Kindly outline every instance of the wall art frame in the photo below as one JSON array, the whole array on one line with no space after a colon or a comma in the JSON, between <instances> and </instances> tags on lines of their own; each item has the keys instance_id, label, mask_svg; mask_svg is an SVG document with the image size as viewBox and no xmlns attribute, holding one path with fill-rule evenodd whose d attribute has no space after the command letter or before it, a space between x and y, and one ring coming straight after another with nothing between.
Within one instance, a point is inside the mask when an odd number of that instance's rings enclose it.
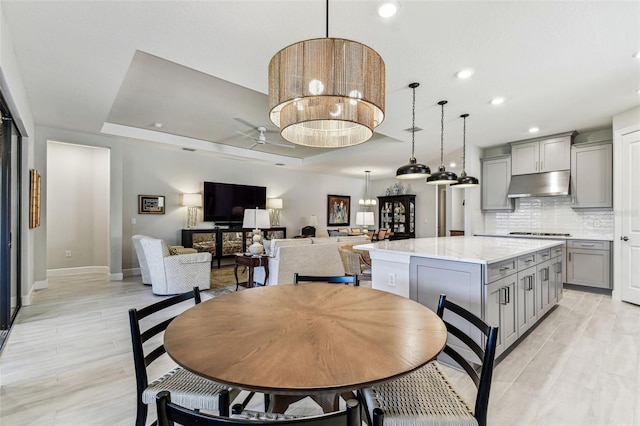
<instances>
[{"instance_id":1,"label":"wall art frame","mask_svg":"<svg viewBox=\"0 0 640 426\"><path fill-rule=\"evenodd\" d=\"M30 181L29 216L29 228L35 228L40 226L41 212L41 176L36 169L30 169Z\"/></svg>"},{"instance_id":2,"label":"wall art frame","mask_svg":"<svg viewBox=\"0 0 640 426\"><path fill-rule=\"evenodd\" d=\"M138 214L165 214L165 197L161 195L138 195Z\"/></svg>"},{"instance_id":3,"label":"wall art frame","mask_svg":"<svg viewBox=\"0 0 640 426\"><path fill-rule=\"evenodd\" d=\"M349 225L350 219L350 196L344 195L335 195L329 194L327 197L327 226L345 226Z\"/></svg>"}]
</instances>

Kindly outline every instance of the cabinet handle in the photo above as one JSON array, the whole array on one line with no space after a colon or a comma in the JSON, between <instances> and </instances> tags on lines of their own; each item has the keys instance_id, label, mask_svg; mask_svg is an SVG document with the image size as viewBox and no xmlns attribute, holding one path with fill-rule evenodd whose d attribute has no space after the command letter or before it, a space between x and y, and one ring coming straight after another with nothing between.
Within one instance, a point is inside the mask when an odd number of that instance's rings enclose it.
<instances>
[{"instance_id":1,"label":"cabinet handle","mask_svg":"<svg viewBox=\"0 0 640 426\"><path fill-rule=\"evenodd\" d=\"M561 273L562 271L562 264L563 263L559 262L557 263L556 264L556 273Z\"/></svg>"},{"instance_id":2,"label":"cabinet handle","mask_svg":"<svg viewBox=\"0 0 640 426\"><path fill-rule=\"evenodd\" d=\"M582 247L592 247L595 245L593 244L581 244Z\"/></svg>"},{"instance_id":3,"label":"cabinet handle","mask_svg":"<svg viewBox=\"0 0 640 426\"><path fill-rule=\"evenodd\" d=\"M503 287L501 289L500 287L499 302L500 304L505 305L506 305L506 297L507 297L505 289L507 288Z\"/></svg>"},{"instance_id":4,"label":"cabinet handle","mask_svg":"<svg viewBox=\"0 0 640 426\"><path fill-rule=\"evenodd\" d=\"M533 275L529 275L528 277L527 275L528 281L528 289L529 291L533 290L533 280L534 276Z\"/></svg>"},{"instance_id":5,"label":"cabinet handle","mask_svg":"<svg viewBox=\"0 0 640 426\"><path fill-rule=\"evenodd\" d=\"M571 251L568 255L568 260L570 263L571 259Z\"/></svg>"},{"instance_id":6,"label":"cabinet handle","mask_svg":"<svg viewBox=\"0 0 640 426\"><path fill-rule=\"evenodd\" d=\"M500 272L503 272L509 270L509 267L505 266L506 267L502 267L500 268Z\"/></svg>"},{"instance_id":7,"label":"cabinet handle","mask_svg":"<svg viewBox=\"0 0 640 426\"><path fill-rule=\"evenodd\" d=\"M507 304L511 303L510 302L510 288L508 287L504 287L506 288L507 298Z\"/></svg>"},{"instance_id":8,"label":"cabinet handle","mask_svg":"<svg viewBox=\"0 0 640 426\"><path fill-rule=\"evenodd\" d=\"M534 260L532 259L528 259L523 262L527 263L530 263Z\"/></svg>"},{"instance_id":9,"label":"cabinet handle","mask_svg":"<svg viewBox=\"0 0 640 426\"><path fill-rule=\"evenodd\" d=\"M543 269L544 275L543 273L544 277L544 281L548 281L549 279L549 267Z\"/></svg>"}]
</instances>

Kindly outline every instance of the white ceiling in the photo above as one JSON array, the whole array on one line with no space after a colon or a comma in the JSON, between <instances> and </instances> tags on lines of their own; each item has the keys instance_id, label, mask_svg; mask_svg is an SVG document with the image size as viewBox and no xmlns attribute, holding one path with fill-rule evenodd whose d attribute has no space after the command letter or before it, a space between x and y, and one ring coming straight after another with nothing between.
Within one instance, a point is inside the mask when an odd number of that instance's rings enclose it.
<instances>
[{"instance_id":1,"label":"white ceiling","mask_svg":"<svg viewBox=\"0 0 640 426\"><path fill-rule=\"evenodd\" d=\"M197 149L194 155L207 151L295 168L356 175L371 169L371 179L394 176L396 168L409 161L411 134L403 130L411 126L411 81L422 83L416 91L416 126L425 129L416 134L416 158L436 169L439 164L440 118L439 100L445 99L445 163L461 160L462 128L460 114L467 113L467 144L487 147L532 137L527 130L536 125L542 136L571 130L586 131L611 126L611 116L640 105L640 60L632 56L640 50L640 1L459 2L402 1L398 15L386 20L376 14L377 1L330 1L330 36L356 40L375 49L386 60L386 116L373 141L354 147L330 151L299 147L291 149L261 144L248 151L253 141L237 132L252 133L251 125L271 127L267 109L267 66L272 56L283 47L305 39L325 36L325 2L321 0L270 1L1 1L1 8L13 38L13 43L36 124L98 134L104 132ZM467 80L456 79L454 73L470 66L476 73ZM507 98L500 107L488 104L495 95ZM267 140L281 140L277 133L267 133ZM155 129L152 122L163 122L163 128Z\"/></svg>"}]
</instances>

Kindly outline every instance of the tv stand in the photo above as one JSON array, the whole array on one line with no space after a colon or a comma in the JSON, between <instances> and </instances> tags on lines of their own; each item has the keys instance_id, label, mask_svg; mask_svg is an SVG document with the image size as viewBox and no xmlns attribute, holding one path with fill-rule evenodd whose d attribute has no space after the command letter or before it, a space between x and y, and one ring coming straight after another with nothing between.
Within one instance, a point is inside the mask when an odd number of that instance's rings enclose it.
<instances>
[{"instance_id":1,"label":"tv stand","mask_svg":"<svg viewBox=\"0 0 640 426\"><path fill-rule=\"evenodd\" d=\"M253 230L249 229L244 229L239 226L231 226L228 228L216 227L212 228L186 229L182 229L182 246L189 248L195 248L199 251L212 253L212 268L213 266L213 260L217 261L217 267L220 268L222 258L233 257L237 253L244 253L252 242ZM282 227L274 227L263 231L266 238L286 238L286 228Z\"/></svg>"}]
</instances>

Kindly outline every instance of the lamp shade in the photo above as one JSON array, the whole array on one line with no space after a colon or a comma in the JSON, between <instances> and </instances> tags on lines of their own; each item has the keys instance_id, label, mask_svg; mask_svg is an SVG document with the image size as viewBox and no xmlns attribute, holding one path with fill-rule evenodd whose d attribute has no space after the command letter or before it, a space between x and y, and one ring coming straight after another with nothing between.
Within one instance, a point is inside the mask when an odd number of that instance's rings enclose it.
<instances>
[{"instance_id":1,"label":"lamp shade","mask_svg":"<svg viewBox=\"0 0 640 426\"><path fill-rule=\"evenodd\" d=\"M311 215L309 218L308 222L308 226L318 227L318 223L317 216L315 215Z\"/></svg>"},{"instance_id":2,"label":"lamp shade","mask_svg":"<svg viewBox=\"0 0 640 426\"><path fill-rule=\"evenodd\" d=\"M356 215L356 225L361 225L366 226L373 225L375 224L374 220L374 216L373 212L357 212Z\"/></svg>"},{"instance_id":3,"label":"lamp shade","mask_svg":"<svg viewBox=\"0 0 640 426\"><path fill-rule=\"evenodd\" d=\"M266 208L271 209L282 209L283 207L283 203L282 199L276 198L271 198L266 200Z\"/></svg>"},{"instance_id":4,"label":"lamp shade","mask_svg":"<svg viewBox=\"0 0 640 426\"><path fill-rule=\"evenodd\" d=\"M182 206L197 207L202 207L202 198L201 194L197 193L186 193L182 195Z\"/></svg>"},{"instance_id":5,"label":"lamp shade","mask_svg":"<svg viewBox=\"0 0 640 426\"><path fill-rule=\"evenodd\" d=\"M250 229L266 229L270 228L270 224L269 215L266 210L254 209L245 209L244 213L243 222L243 228Z\"/></svg>"},{"instance_id":6,"label":"lamp shade","mask_svg":"<svg viewBox=\"0 0 640 426\"><path fill-rule=\"evenodd\" d=\"M269 105L271 121L281 129L281 136L288 141L300 145L316 147L340 147L356 145L369 140L373 135L374 130L384 120L385 96L385 64L379 54L369 47L354 41L328 37L302 41L284 48L274 55L269 64Z\"/></svg>"}]
</instances>

